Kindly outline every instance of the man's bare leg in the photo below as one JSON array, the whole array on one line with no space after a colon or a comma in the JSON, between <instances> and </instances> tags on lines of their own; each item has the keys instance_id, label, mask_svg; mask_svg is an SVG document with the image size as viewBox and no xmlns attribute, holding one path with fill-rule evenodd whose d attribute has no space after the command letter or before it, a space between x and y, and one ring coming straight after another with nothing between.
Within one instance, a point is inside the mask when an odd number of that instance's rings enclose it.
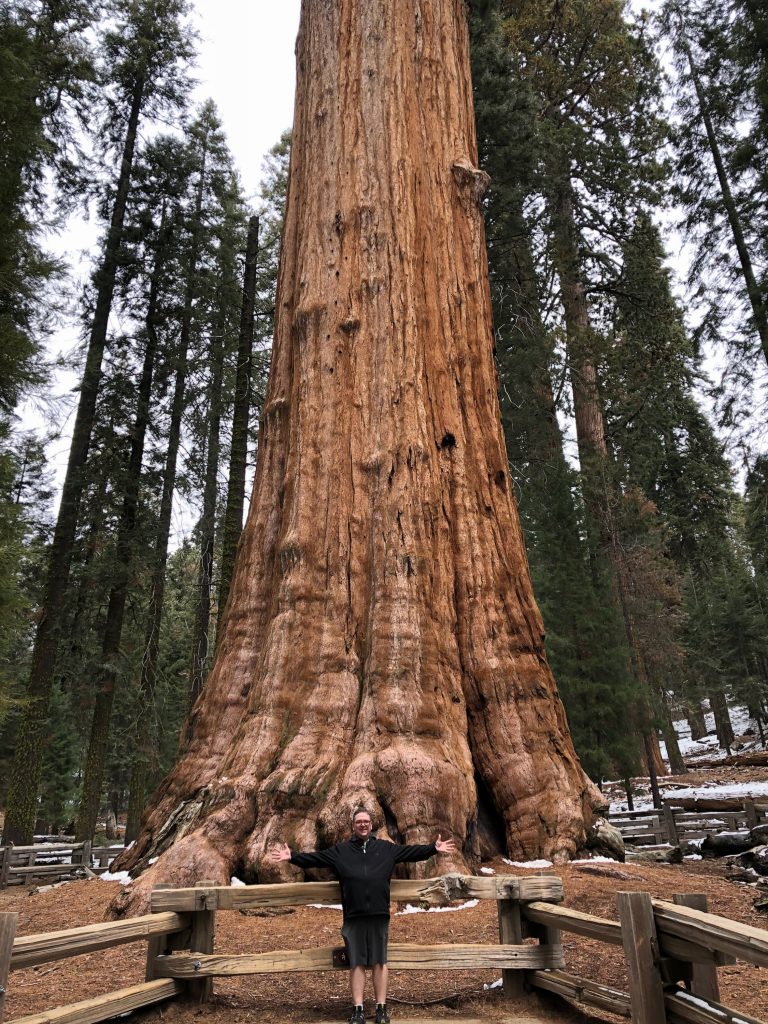
<instances>
[{"instance_id":1,"label":"man's bare leg","mask_svg":"<svg viewBox=\"0 0 768 1024\"><path fill-rule=\"evenodd\" d=\"M377 964L373 966L373 982L376 1004L385 1004L388 984L388 964Z\"/></svg>"},{"instance_id":2,"label":"man's bare leg","mask_svg":"<svg viewBox=\"0 0 768 1024\"><path fill-rule=\"evenodd\" d=\"M364 1001L365 975L365 966L358 965L352 968L350 972L350 979L351 993L353 1005L363 1005ZM374 968L374 979L376 976L376 968Z\"/></svg>"}]
</instances>

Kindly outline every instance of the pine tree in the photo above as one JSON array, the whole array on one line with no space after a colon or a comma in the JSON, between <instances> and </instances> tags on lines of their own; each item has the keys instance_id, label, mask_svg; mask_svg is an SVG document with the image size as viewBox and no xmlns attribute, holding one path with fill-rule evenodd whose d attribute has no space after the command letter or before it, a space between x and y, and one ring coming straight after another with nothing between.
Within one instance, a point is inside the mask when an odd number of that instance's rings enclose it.
<instances>
[{"instance_id":1,"label":"pine tree","mask_svg":"<svg viewBox=\"0 0 768 1024\"><path fill-rule=\"evenodd\" d=\"M47 718L81 495L101 375L101 369L121 247L126 207L130 188L140 119L178 108L187 87L185 65L191 54L191 39L183 21L186 9L184 0L114 0L113 22L103 36L102 57L111 90L108 115L102 138L120 154L120 167L110 205L109 221L102 258L94 278L96 297L68 463L51 551L42 615L38 626L27 694L27 708L18 741L4 827L4 840L29 841L32 833L39 784L44 726Z\"/></svg>"}]
</instances>

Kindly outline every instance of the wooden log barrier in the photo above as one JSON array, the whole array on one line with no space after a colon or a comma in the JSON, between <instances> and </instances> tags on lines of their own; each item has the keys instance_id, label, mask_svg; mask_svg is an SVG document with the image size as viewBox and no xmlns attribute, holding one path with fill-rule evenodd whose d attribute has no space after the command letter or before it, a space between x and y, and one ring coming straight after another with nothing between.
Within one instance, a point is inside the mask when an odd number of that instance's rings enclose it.
<instances>
[{"instance_id":1,"label":"wooden log barrier","mask_svg":"<svg viewBox=\"0 0 768 1024\"><path fill-rule=\"evenodd\" d=\"M768 931L689 907L654 899L652 905L657 927L663 944L667 944L669 938L677 938L711 952L726 954L759 966L768 966Z\"/></svg>"},{"instance_id":2,"label":"wooden log barrier","mask_svg":"<svg viewBox=\"0 0 768 1024\"><path fill-rule=\"evenodd\" d=\"M35 1014L15 1019L12 1024L90 1024L128 1014L133 1011L174 997L180 994L183 988L181 983L168 979L162 979L136 985L117 991L76 1003Z\"/></svg>"},{"instance_id":3,"label":"wooden log barrier","mask_svg":"<svg viewBox=\"0 0 768 1024\"><path fill-rule=\"evenodd\" d=\"M554 947L531 945L418 945L390 943L388 949L388 965L393 970L455 970L484 969L547 970L564 967L562 951ZM316 971L339 969L333 962L334 947L319 947L306 950L281 950L255 954L231 955L203 955L196 952L174 954L157 958L155 965L156 976L181 979L205 979L217 976Z\"/></svg>"},{"instance_id":4,"label":"wooden log barrier","mask_svg":"<svg viewBox=\"0 0 768 1024\"><path fill-rule=\"evenodd\" d=\"M629 1018L631 1013L629 995L623 992L559 970L535 971L528 975L532 987L543 989L571 1000L577 1003L605 1010Z\"/></svg>"},{"instance_id":5,"label":"wooden log barrier","mask_svg":"<svg viewBox=\"0 0 768 1024\"><path fill-rule=\"evenodd\" d=\"M646 892L618 892L617 897L625 957L627 961L632 1024L662 1024L666 1019L663 982L658 962L659 956L659 947L650 895Z\"/></svg>"},{"instance_id":6,"label":"wooden log barrier","mask_svg":"<svg viewBox=\"0 0 768 1024\"><path fill-rule=\"evenodd\" d=\"M172 913L147 915L122 921L99 923L56 932L36 934L17 938L14 944L10 962L10 970L16 970L96 951L139 940L182 930L188 927L189 917Z\"/></svg>"},{"instance_id":7,"label":"wooden log barrier","mask_svg":"<svg viewBox=\"0 0 768 1024\"><path fill-rule=\"evenodd\" d=\"M520 877L508 876L496 877L448 875L424 880L392 880L391 897L394 902L410 902L425 907L444 906L455 900L478 899L517 899L523 901L542 901L561 902L564 896L562 879L553 875ZM207 894L207 909L254 909L279 906L302 906L318 903L340 903L340 888L338 882L300 882L255 885L238 887L216 886ZM195 888L154 890L151 896L151 911L191 912L196 910L200 891Z\"/></svg>"},{"instance_id":8,"label":"wooden log barrier","mask_svg":"<svg viewBox=\"0 0 768 1024\"><path fill-rule=\"evenodd\" d=\"M197 883L197 904L193 918L190 939L190 947L194 956L212 954L214 948L216 895L212 891L217 887L214 880L204 880ZM193 973L193 979L188 986L187 993L190 998L198 1002L207 1002L212 994L212 977Z\"/></svg>"},{"instance_id":9,"label":"wooden log barrier","mask_svg":"<svg viewBox=\"0 0 768 1024\"><path fill-rule=\"evenodd\" d=\"M716 966L713 960L707 963L692 961L692 975L690 985L690 991L695 996L717 1002L720 998L719 986ZM672 899L675 905L687 907L706 912L708 907L706 894L675 894Z\"/></svg>"},{"instance_id":10,"label":"wooden log barrier","mask_svg":"<svg viewBox=\"0 0 768 1024\"><path fill-rule=\"evenodd\" d=\"M18 917L17 913L0 913L0 1024L3 1022L6 988L11 967L11 959Z\"/></svg>"},{"instance_id":11,"label":"wooden log barrier","mask_svg":"<svg viewBox=\"0 0 768 1024\"><path fill-rule=\"evenodd\" d=\"M520 903L514 900L498 900L499 941L502 946L522 946L523 936L523 926ZM524 994L525 976L518 970L502 968L502 979L503 991L508 998L517 999Z\"/></svg>"}]
</instances>

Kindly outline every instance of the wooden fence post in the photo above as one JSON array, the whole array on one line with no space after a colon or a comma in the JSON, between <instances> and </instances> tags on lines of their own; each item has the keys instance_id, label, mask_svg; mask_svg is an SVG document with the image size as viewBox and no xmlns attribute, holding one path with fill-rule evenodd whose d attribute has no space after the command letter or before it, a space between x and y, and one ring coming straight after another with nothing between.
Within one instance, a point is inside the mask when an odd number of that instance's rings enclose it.
<instances>
[{"instance_id":1,"label":"wooden fence post","mask_svg":"<svg viewBox=\"0 0 768 1024\"><path fill-rule=\"evenodd\" d=\"M18 917L17 913L0 913L0 1024L3 1022L4 1008L7 982L10 971L10 964Z\"/></svg>"},{"instance_id":2,"label":"wooden fence post","mask_svg":"<svg viewBox=\"0 0 768 1024\"><path fill-rule=\"evenodd\" d=\"M650 894L646 892L618 892L617 897L624 952L627 961L632 1024L664 1024L666 1017L663 984L659 964L659 947Z\"/></svg>"},{"instance_id":3,"label":"wooden fence post","mask_svg":"<svg viewBox=\"0 0 768 1024\"><path fill-rule=\"evenodd\" d=\"M3 848L0 857L0 890L5 889L8 885L9 873L12 857L13 845L8 845Z\"/></svg>"},{"instance_id":4,"label":"wooden fence post","mask_svg":"<svg viewBox=\"0 0 768 1024\"><path fill-rule=\"evenodd\" d=\"M153 935L148 938L145 973L145 981L152 981L157 978L156 967L156 958L166 953L170 947L169 941L172 936L166 935ZM176 888L172 883L160 883L153 886L153 891Z\"/></svg>"},{"instance_id":5,"label":"wooden fence post","mask_svg":"<svg viewBox=\"0 0 768 1024\"><path fill-rule=\"evenodd\" d=\"M693 995L716 1002L720 1002L720 996L717 969L714 962L710 964L694 963L692 967L692 978L690 984L690 989ZM706 894L674 894L673 899L674 904L706 912L708 908Z\"/></svg>"},{"instance_id":6,"label":"wooden fence post","mask_svg":"<svg viewBox=\"0 0 768 1024\"><path fill-rule=\"evenodd\" d=\"M37 850L33 849L27 855L27 866L31 868L35 865L37 854ZM24 885L30 885L34 876L34 871L32 871L24 874Z\"/></svg>"},{"instance_id":7,"label":"wooden fence post","mask_svg":"<svg viewBox=\"0 0 768 1024\"><path fill-rule=\"evenodd\" d=\"M667 839L670 844L675 846L679 845L679 835L677 829L674 812L673 808L664 802L663 808L667 834Z\"/></svg>"},{"instance_id":8,"label":"wooden fence post","mask_svg":"<svg viewBox=\"0 0 768 1024\"><path fill-rule=\"evenodd\" d=\"M523 938L523 924L519 900L507 899L497 899L498 912L500 945L521 945ZM523 971L511 969L502 969L503 992L509 998L518 999L523 996L525 981Z\"/></svg>"},{"instance_id":9,"label":"wooden fence post","mask_svg":"<svg viewBox=\"0 0 768 1024\"><path fill-rule=\"evenodd\" d=\"M207 894L202 891L196 901L196 907L193 917L190 942L191 951L206 954L212 953L214 947L216 894ZM203 978L192 982L188 985L190 997L199 1002L207 1002L212 994L213 978ZM217 882L211 880L203 880L196 883L196 888L203 889L215 887Z\"/></svg>"},{"instance_id":10,"label":"wooden fence post","mask_svg":"<svg viewBox=\"0 0 768 1024\"><path fill-rule=\"evenodd\" d=\"M754 828L758 825L758 817L753 798L751 797L746 797L744 803L745 816L747 825L750 830Z\"/></svg>"}]
</instances>

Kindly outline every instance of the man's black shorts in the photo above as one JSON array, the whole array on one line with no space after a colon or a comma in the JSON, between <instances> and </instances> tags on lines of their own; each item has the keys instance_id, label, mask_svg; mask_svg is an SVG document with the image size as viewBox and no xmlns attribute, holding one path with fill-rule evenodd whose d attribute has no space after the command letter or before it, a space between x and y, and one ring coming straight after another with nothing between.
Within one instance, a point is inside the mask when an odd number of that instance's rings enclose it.
<instances>
[{"instance_id":1,"label":"man's black shorts","mask_svg":"<svg viewBox=\"0 0 768 1024\"><path fill-rule=\"evenodd\" d=\"M387 963L389 916L367 916L352 918L343 923L341 932L345 942L350 967L363 966L370 966Z\"/></svg>"}]
</instances>

